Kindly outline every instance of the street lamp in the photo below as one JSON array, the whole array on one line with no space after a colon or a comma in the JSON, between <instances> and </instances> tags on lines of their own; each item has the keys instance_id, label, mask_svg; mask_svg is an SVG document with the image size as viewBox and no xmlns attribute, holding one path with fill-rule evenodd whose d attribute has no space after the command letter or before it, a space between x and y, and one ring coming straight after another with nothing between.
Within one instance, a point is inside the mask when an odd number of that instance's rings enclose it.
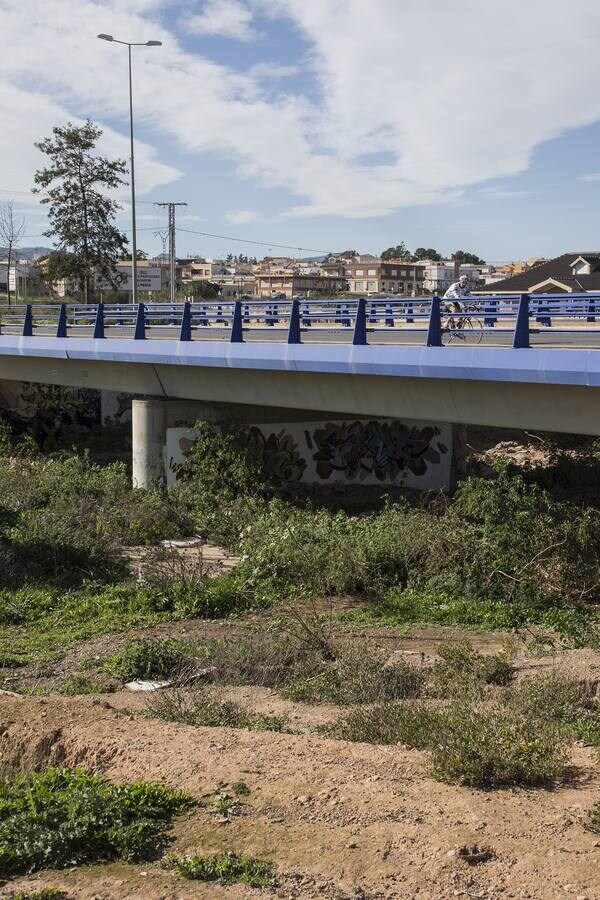
<instances>
[{"instance_id":1,"label":"street lamp","mask_svg":"<svg viewBox=\"0 0 600 900\"><path fill-rule=\"evenodd\" d=\"M127 42L116 39L111 35L105 34L97 34L99 39L124 45L128 47L129 78L129 96L130 130L131 164L130 170L131 182L132 226L132 302L137 303L138 290L137 269L137 247L136 224L135 193L134 152L133 121L132 78L132 64L131 47L136 46L162 46L162 41L151 40L146 42Z\"/></svg>"}]
</instances>

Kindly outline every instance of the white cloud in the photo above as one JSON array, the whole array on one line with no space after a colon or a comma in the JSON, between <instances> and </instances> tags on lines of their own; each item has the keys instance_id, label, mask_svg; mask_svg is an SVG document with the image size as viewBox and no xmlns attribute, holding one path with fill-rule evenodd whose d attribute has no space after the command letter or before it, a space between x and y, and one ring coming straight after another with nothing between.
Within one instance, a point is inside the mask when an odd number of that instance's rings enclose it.
<instances>
[{"instance_id":1,"label":"white cloud","mask_svg":"<svg viewBox=\"0 0 600 900\"><path fill-rule=\"evenodd\" d=\"M593 182L600 181L600 173L589 173L580 175L578 180L584 182Z\"/></svg>"},{"instance_id":2,"label":"white cloud","mask_svg":"<svg viewBox=\"0 0 600 900\"><path fill-rule=\"evenodd\" d=\"M194 8L195 29L248 37L256 13L275 28L292 25L306 40L311 82L267 69L278 61L268 58L269 43L265 41L265 62L243 73L183 48L176 31L161 24L170 16L175 23L190 10L189 0L127 0L2 0L2 39L12 52L0 55L0 153L4 162L0 187L27 190L41 159L31 143L47 134L52 124L89 117L97 121L122 121L122 135L106 127L105 148L127 157L127 65L125 48L95 40L98 31L163 41L163 48L134 48L135 124L188 154L212 153L231 163L237 175L260 187L286 189L292 198L282 217L326 216L367 217L386 215L402 207L462 200L466 188L525 171L538 144L600 119L600 96L595 89L596 36L600 31L600 4L595 0L573 0L567 5L538 0L504 0L504 4L467 0L404 0L301 0L212 0ZM155 148L140 142L135 162L140 194L175 180L180 173L161 160ZM374 153L386 159L386 165L367 162ZM233 210L229 215L247 215L247 210ZM189 46L189 32L179 31ZM273 97L274 77L280 79Z\"/></svg>"},{"instance_id":3,"label":"white cloud","mask_svg":"<svg viewBox=\"0 0 600 900\"><path fill-rule=\"evenodd\" d=\"M256 39L259 35L252 26L253 14L246 4L238 0L205 0L201 14L188 16L184 21L186 28L193 33L203 35L215 35L243 41L250 41Z\"/></svg>"},{"instance_id":4,"label":"white cloud","mask_svg":"<svg viewBox=\"0 0 600 900\"><path fill-rule=\"evenodd\" d=\"M258 217L256 212L248 210L240 210L236 211L231 211L226 214L225 218L232 224L248 224L256 221Z\"/></svg>"}]
</instances>

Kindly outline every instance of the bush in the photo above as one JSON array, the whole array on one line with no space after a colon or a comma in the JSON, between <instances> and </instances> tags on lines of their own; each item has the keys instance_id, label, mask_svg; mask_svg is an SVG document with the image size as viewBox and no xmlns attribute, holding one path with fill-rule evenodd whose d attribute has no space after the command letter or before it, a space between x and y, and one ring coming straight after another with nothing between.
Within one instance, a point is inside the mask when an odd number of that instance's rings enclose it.
<instances>
[{"instance_id":1,"label":"bush","mask_svg":"<svg viewBox=\"0 0 600 900\"><path fill-rule=\"evenodd\" d=\"M259 731L266 730L280 732L286 731L285 720L280 717L249 713L237 704L209 693L204 687L197 685L186 687L175 687L162 690L149 700L147 707L149 715L165 720L196 726L242 728Z\"/></svg>"},{"instance_id":2,"label":"bush","mask_svg":"<svg viewBox=\"0 0 600 900\"><path fill-rule=\"evenodd\" d=\"M133 642L105 661L104 666L107 671L124 681L131 681L137 679L157 679L170 678L178 675L190 660L189 648L180 641L173 639L146 639L142 638Z\"/></svg>"},{"instance_id":3,"label":"bush","mask_svg":"<svg viewBox=\"0 0 600 900\"><path fill-rule=\"evenodd\" d=\"M99 776L88 774L79 769L51 769L20 776L0 783L0 875L4 877L33 872L47 868L60 868L120 858L131 861L149 858L163 847L166 839L166 828L174 815L190 805L191 799L182 792L171 790L159 785L141 781L128 785L114 785Z\"/></svg>"},{"instance_id":4,"label":"bush","mask_svg":"<svg viewBox=\"0 0 600 900\"><path fill-rule=\"evenodd\" d=\"M322 657L315 651L299 646L283 634L267 634L252 636L247 640L226 638L209 641L196 651L201 653L205 662L213 668L212 680L223 685L257 685L265 687L277 687L297 677L318 672L322 664Z\"/></svg>"},{"instance_id":5,"label":"bush","mask_svg":"<svg viewBox=\"0 0 600 900\"><path fill-rule=\"evenodd\" d=\"M440 779L480 788L493 788L512 785L537 786L549 783L565 773L567 741L559 729L550 727L549 723L530 719L514 711L501 708L481 710L462 705L454 705L445 711L438 738L432 746L433 773Z\"/></svg>"},{"instance_id":6,"label":"bush","mask_svg":"<svg viewBox=\"0 0 600 900\"><path fill-rule=\"evenodd\" d=\"M213 882L219 882L226 885L237 883L242 883L254 887L266 887L274 883L274 868L272 864L249 856L228 853L210 855L176 856L171 858L171 863L178 873L189 879Z\"/></svg>"},{"instance_id":7,"label":"bush","mask_svg":"<svg viewBox=\"0 0 600 900\"><path fill-rule=\"evenodd\" d=\"M62 586L80 582L86 578L109 579L123 575L126 568L118 555L122 544L150 543L191 533L191 520L180 500L173 494L158 490L149 492L131 489L126 467L120 463L104 466L93 464L87 454L28 457L3 455L8 451L0 447L0 489L4 510L0 518L0 555L2 559L0 582L11 586L23 581L50 580Z\"/></svg>"},{"instance_id":8,"label":"bush","mask_svg":"<svg viewBox=\"0 0 600 900\"><path fill-rule=\"evenodd\" d=\"M348 715L320 730L336 739L384 745L401 743L416 749L429 749L434 742L444 715L439 711L420 706L413 707L402 703L380 705L369 709L355 709Z\"/></svg>"},{"instance_id":9,"label":"bush","mask_svg":"<svg viewBox=\"0 0 600 900\"><path fill-rule=\"evenodd\" d=\"M567 734L591 745L600 745L600 723L596 704L580 683L576 680L552 673L523 681L508 694L507 703L525 717L541 719L559 727Z\"/></svg>"},{"instance_id":10,"label":"bush","mask_svg":"<svg viewBox=\"0 0 600 900\"><path fill-rule=\"evenodd\" d=\"M480 654L467 639L463 641L442 645L438 651L441 661L434 666L431 676L433 692L444 695L465 689L476 688L477 684L506 686L513 680L515 671L505 654L487 655Z\"/></svg>"},{"instance_id":11,"label":"bush","mask_svg":"<svg viewBox=\"0 0 600 900\"><path fill-rule=\"evenodd\" d=\"M389 664L386 655L371 645L361 642L344 644L335 648L335 658L331 660L322 660L320 670L308 676L294 680L280 687L279 693L284 697L305 702L329 702L341 704L380 702L418 696L422 689L425 678L424 672L402 661Z\"/></svg>"},{"instance_id":12,"label":"bush","mask_svg":"<svg viewBox=\"0 0 600 900\"><path fill-rule=\"evenodd\" d=\"M235 546L239 538L240 530L248 522L260 506L260 498L269 494L269 485L260 460L244 429L232 425L225 428L200 420L194 427L197 437L178 473L180 483L178 492L186 501L192 510L197 527L203 535L228 546Z\"/></svg>"}]
</instances>

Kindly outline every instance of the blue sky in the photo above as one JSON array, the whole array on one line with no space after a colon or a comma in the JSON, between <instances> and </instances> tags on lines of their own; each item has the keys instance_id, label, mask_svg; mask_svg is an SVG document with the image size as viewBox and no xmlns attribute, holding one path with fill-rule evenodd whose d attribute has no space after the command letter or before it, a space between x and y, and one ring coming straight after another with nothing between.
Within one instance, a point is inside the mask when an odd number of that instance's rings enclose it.
<instances>
[{"instance_id":1,"label":"blue sky","mask_svg":"<svg viewBox=\"0 0 600 900\"><path fill-rule=\"evenodd\" d=\"M41 158L32 145L58 124L92 118L104 129L103 152L128 157L126 49L96 40L98 31L133 40L160 39L164 46L134 50L139 246L154 253L163 245L153 232L165 227L165 214L152 207L152 201L187 201L179 216L178 253L220 255L232 249L261 257L277 243L319 251L353 248L372 253L403 240L409 247L432 246L445 253L461 247L497 261L600 247L600 96L597 90L597 37L600 32L600 5L594 0L572 0L568 7L556 0L427 0L129 0L0 0L7 51L1 58L0 109L2 115L0 198L12 198L27 220L28 244L42 243L43 212L27 193ZM194 230L265 242L266 247L197 235ZM126 189L119 224L128 228L130 211Z\"/></svg>"}]
</instances>

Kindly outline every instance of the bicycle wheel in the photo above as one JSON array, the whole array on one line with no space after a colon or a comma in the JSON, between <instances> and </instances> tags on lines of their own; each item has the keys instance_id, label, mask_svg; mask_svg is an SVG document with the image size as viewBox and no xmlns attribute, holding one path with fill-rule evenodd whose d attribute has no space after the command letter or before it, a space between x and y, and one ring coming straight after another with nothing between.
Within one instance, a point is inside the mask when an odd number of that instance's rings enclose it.
<instances>
[{"instance_id":1,"label":"bicycle wheel","mask_svg":"<svg viewBox=\"0 0 600 900\"><path fill-rule=\"evenodd\" d=\"M478 318L471 318L470 316L463 319L463 330L466 330L465 339L468 343L477 345L481 343L483 336L483 326L481 320Z\"/></svg>"}]
</instances>

